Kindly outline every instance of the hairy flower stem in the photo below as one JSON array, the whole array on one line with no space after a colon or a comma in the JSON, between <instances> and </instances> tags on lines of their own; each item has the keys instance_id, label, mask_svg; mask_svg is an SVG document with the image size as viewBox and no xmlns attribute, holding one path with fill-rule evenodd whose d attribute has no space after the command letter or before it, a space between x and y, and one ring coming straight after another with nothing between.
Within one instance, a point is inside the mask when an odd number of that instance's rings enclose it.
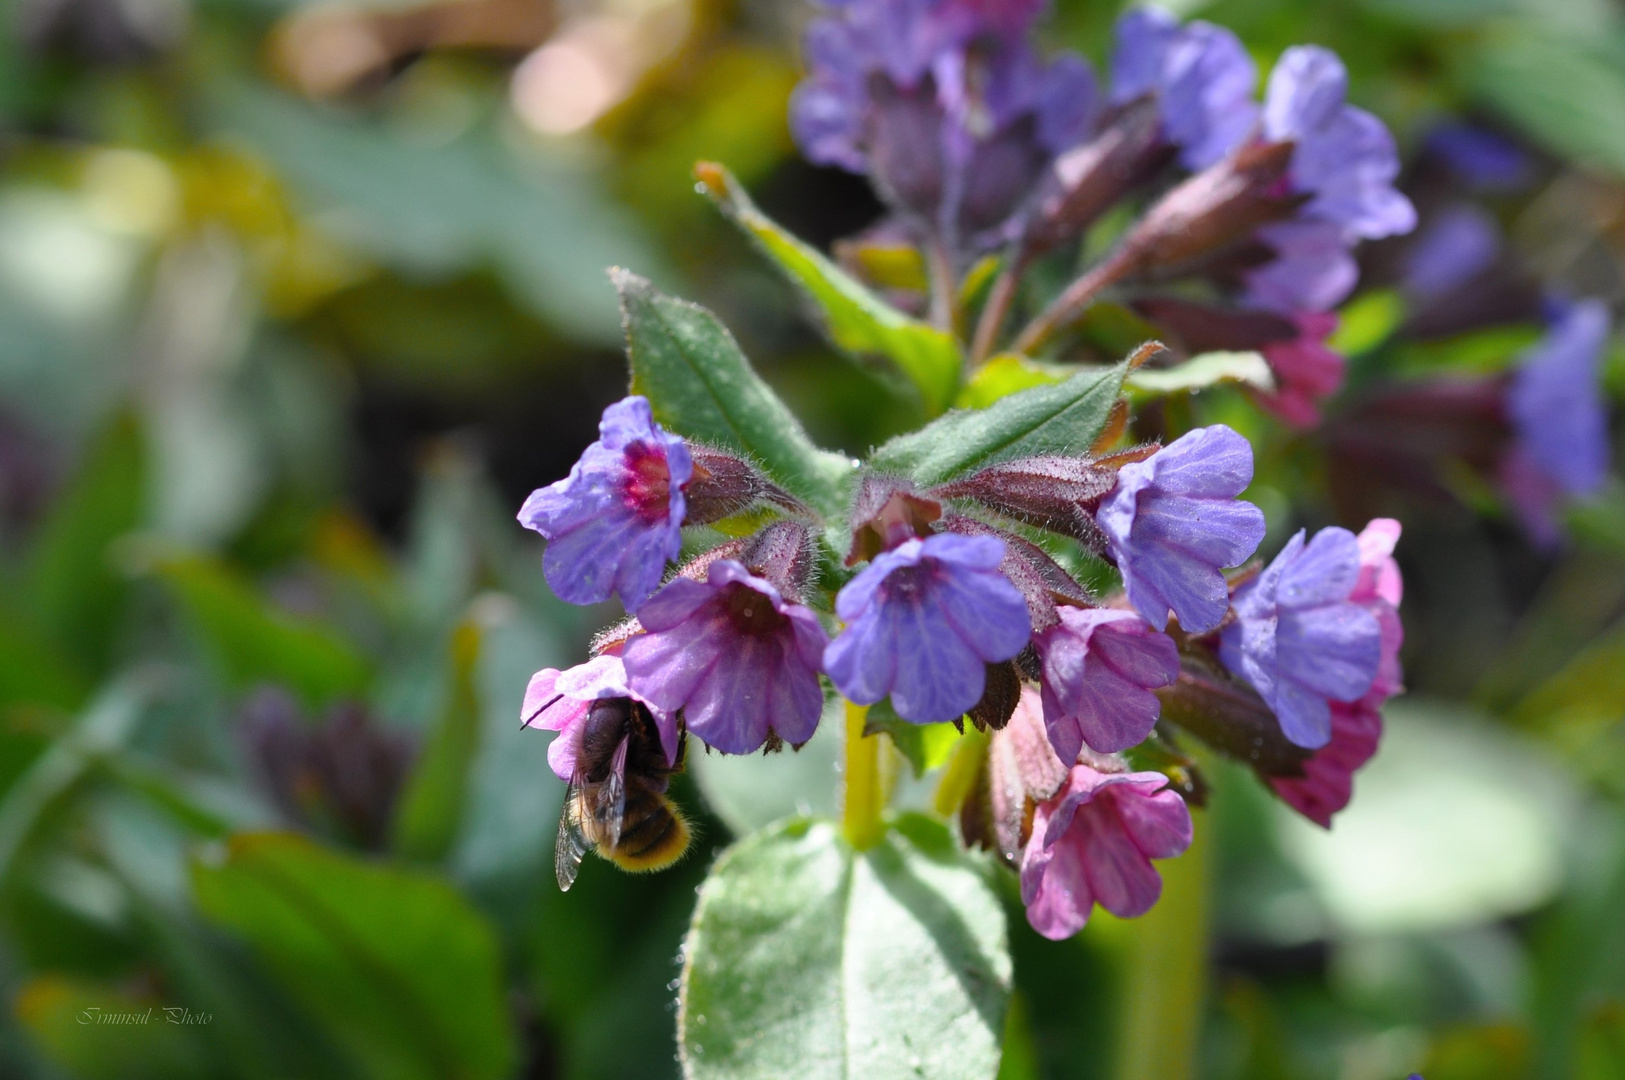
<instances>
[{"instance_id":1,"label":"hairy flower stem","mask_svg":"<svg viewBox=\"0 0 1625 1080\"><path fill-rule=\"evenodd\" d=\"M978 367L992 355L998 335L1008 315L1018 290L1021 278L1029 262L1029 253L1025 244L1012 248L999 275L993 283L977 324L968 362L970 369Z\"/></svg>"},{"instance_id":2,"label":"hairy flower stem","mask_svg":"<svg viewBox=\"0 0 1625 1080\"><path fill-rule=\"evenodd\" d=\"M1077 279L1024 328L1012 345L1013 352L1029 355L1058 332L1078 319L1102 291L1116 283L1133 269L1139 257L1139 252L1131 247L1124 247Z\"/></svg>"},{"instance_id":3,"label":"hairy flower stem","mask_svg":"<svg viewBox=\"0 0 1625 1080\"><path fill-rule=\"evenodd\" d=\"M974 727L968 727L964 735L958 742L939 781L933 800L933 811L942 818L953 818L975 785L976 777L988 750L989 735Z\"/></svg>"},{"instance_id":4,"label":"hairy flower stem","mask_svg":"<svg viewBox=\"0 0 1625 1080\"><path fill-rule=\"evenodd\" d=\"M866 850L878 842L884 831L881 815L886 800L880 769L880 739L877 735L864 736L868 708L848 702L846 706L845 755L844 782L842 802L842 827L849 842L858 850Z\"/></svg>"}]
</instances>

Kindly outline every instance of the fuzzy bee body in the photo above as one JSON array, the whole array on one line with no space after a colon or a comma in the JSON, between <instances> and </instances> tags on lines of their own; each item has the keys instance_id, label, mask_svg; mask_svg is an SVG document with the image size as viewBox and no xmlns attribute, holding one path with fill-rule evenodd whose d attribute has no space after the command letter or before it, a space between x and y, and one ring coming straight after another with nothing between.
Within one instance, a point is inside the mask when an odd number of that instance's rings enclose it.
<instances>
[{"instance_id":1,"label":"fuzzy bee body","mask_svg":"<svg viewBox=\"0 0 1625 1080\"><path fill-rule=\"evenodd\" d=\"M666 794L670 776L682 768L686 736L680 733L675 765L668 765L655 723L645 706L627 698L601 700L593 703L581 731L574 772L566 794L555 847L555 871L560 890L568 890L574 882L585 854L591 849L626 870L638 872L659 870L677 861L687 849L691 834L686 820Z\"/></svg>"}]
</instances>

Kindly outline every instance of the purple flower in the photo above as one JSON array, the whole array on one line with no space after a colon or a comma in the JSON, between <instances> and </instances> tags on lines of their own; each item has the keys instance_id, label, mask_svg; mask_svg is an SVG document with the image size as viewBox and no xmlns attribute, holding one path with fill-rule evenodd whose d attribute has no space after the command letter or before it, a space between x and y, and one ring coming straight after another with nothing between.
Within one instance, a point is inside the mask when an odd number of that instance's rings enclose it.
<instances>
[{"instance_id":1,"label":"purple flower","mask_svg":"<svg viewBox=\"0 0 1625 1080\"><path fill-rule=\"evenodd\" d=\"M1407 232L1415 226L1415 208L1393 185L1400 166L1397 151L1386 126L1373 115L1345 103L1347 76L1342 62L1330 51L1314 46L1297 46L1284 52L1269 77L1262 117L1263 136L1271 142L1291 141L1295 144L1289 177L1292 191L1312 196L1299 215L1340 225L1347 240L1374 239Z\"/></svg>"},{"instance_id":2,"label":"purple flower","mask_svg":"<svg viewBox=\"0 0 1625 1080\"><path fill-rule=\"evenodd\" d=\"M1195 429L1145 460L1119 469L1116 486L1097 512L1096 519L1106 537L1109 550L1122 575L1128 599L1153 628L1164 630L1170 610L1188 633L1203 633L1216 627L1229 609L1229 592L1222 570L1250 558L1265 533L1264 515L1256 506L1236 498L1250 483L1253 470L1252 449L1245 439L1225 425Z\"/></svg>"},{"instance_id":3,"label":"purple flower","mask_svg":"<svg viewBox=\"0 0 1625 1080\"><path fill-rule=\"evenodd\" d=\"M1358 281L1358 267L1340 226L1331 222L1297 218L1265 225L1256 231L1255 238L1275 255L1273 259L1245 273L1245 300L1249 305L1289 316L1330 311L1350 295Z\"/></svg>"},{"instance_id":4,"label":"purple flower","mask_svg":"<svg viewBox=\"0 0 1625 1080\"><path fill-rule=\"evenodd\" d=\"M1020 873L1021 894L1031 926L1052 941L1070 937L1085 925L1095 903L1120 918L1136 917L1148 911L1160 897L1161 879L1150 860L1176 856L1188 848L1194 834L1189 810L1177 793L1166 788L1168 778L1159 772L1102 773L1086 764L1072 766L1065 785L1053 798L1039 804L1034 814L1031 836L1022 854Z\"/></svg>"},{"instance_id":5,"label":"purple flower","mask_svg":"<svg viewBox=\"0 0 1625 1080\"><path fill-rule=\"evenodd\" d=\"M1441 158L1456 176L1474 188L1490 191L1508 191L1517 189L1527 182L1533 170L1529 156L1511 142L1491 131L1464 123L1454 122L1439 125L1427 136L1426 149Z\"/></svg>"},{"instance_id":6,"label":"purple flower","mask_svg":"<svg viewBox=\"0 0 1625 1080\"><path fill-rule=\"evenodd\" d=\"M1408 292L1422 299L1435 299L1446 295L1469 282L1497 261L1502 245L1500 229L1493 218L1484 211L1469 204L1458 204L1446 208L1434 217L1416 238L1406 258L1404 284Z\"/></svg>"},{"instance_id":7,"label":"purple flower","mask_svg":"<svg viewBox=\"0 0 1625 1080\"><path fill-rule=\"evenodd\" d=\"M638 619L648 633L631 638L623 653L630 684L647 700L668 711L682 710L689 731L718 751L745 755L762 746L771 731L796 746L812 737L822 711L823 697L818 676L827 636L810 608L784 599L779 590L732 559L720 559L709 566L705 583L678 577L638 609Z\"/></svg>"},{"instance_id":8,"label":"purple flower","mask_svg":"<svg viewBox=\"0 0 1625 1080\"><path fill-rule=\"evenodd\" d=\"M1141 7L1129 11L1118 20L1112 64L1111 103L1119 106L1147 94L1156 94L1165 138L1180 148L1180 163L1196 172L1218 161L1248 138L1257 122L1258 106L1251 100L1257 77L1255 66L1234 33L1204 21L1181 26L1175 17L1157 8Z\"/></svg>"},{"instance_id":9,"label":"purple flower","mask_svg":"<svg viewBox=\"0 0 1625 1080\"><path fill-rule=\"evenodd\" d=\"M791 104L791 127L808 160L868 174L886 201L950 241L996 242L1055 154L1082 139L1095 112L1093 73L1081 58L1068 53L1045 65L1020 37L1041 6L1028 0L848 0L809 27L804 45L811 74L797 89Z\"/></svg>"},{"instance_id":10,"label":"purple flower","mask_svg":"<svg viewBox=\"0 0 1625 1080\"><path fill-rule=\"evenodd\" d=\"M678 554L686 505L682 490L693 474L689 451L681 438L667 434L653 419L648 399L633 395L606 408L600 422L600 439L588 447L567 478L532 493L518 515L520 522L549 539L543 565L547 581L557 595L573 604L599 603L615 592L630 611L657 589L666 563Z\"/></svg>"},{"instance_id":11,"label":"purple flower","mask_svg":"<svg viewBox=\"0 0 1625 1080\"><path fill-rule=\"evenodd\" d=\"M1512 378L1507 397L1507 410L1516 435L1516 452L1552 479L1563 492L1574 497L1593 494L1604 484L1610 463L1606 412L1599 385L1600 369L1610 329L1607 307L1601 301L1588 300L1573 304L1554 322L1543 339L1525 355Z\"/></svg>"},{"instance_id":12,"label":"purple flower","mask_svg":"<svg viewBox=\"0 0 1625 1080\"><path fill-rule=\"evenodd\" d=\"M985 684L985 664L1013 659L1027 644L1031 633L1026 601L999 569L1006 545L996 537L940 534L908 541L878 556L839 592L835 610L846 626L824 652L824 668L844 696L858 704L873 704L890 694L897 715L918 724L956 720L981 699Z\"/></svg>"},{"instance_id":13,"label":"purple flower","mask_svg":"<svg viewBox=\"0 0 1625 1080\"><path fill-rule=\"evenodd\" d=\"M1179 651L1171 638L1150 628L1138 614L1124 610L1063 606L1058 609L1059 622L1038 634L1034 640L1042 663L1042 700L1045 726L1057 756L1067 764L1076 761L1084 743L1098 753L1114 753L1140 743L1150 734L1161 708L1153 689L1171 684L1179 677Z\"/></svg>"},{"instance_id":14,"label":"purple flower","mask_svg":"<svg viewBox=\"0 0 1625 1080\"><path fill-rule=\"evenodd\" d=\"M560 779L569 781L573 776L581 729L595 700L632 699L649 708L655 722L668 763L675 763L678 735L675 719L631 689L621 657L613 655L601 655L565 671L550 668L537 672L528 685L521 711L522 726L560 732L548 749L549 764Z\"/></svg>"},{"instance_id":15,"label":"purple flower","mask_svg":"<svg viewBox=\"0 0 1625 1080\"><path fill-rule=\"evenodd\" d=\"M1380 665L1382 649L1380 624L1371 609L1350 598L1362 574L1359 540L1345 528L1327 528L1306 545L1301 530L1257 579L1236 592L1234 603L1237 619L1222 632L1220 655L1226 667L1252 684L1276 715L1284 735L1294 744L1308 748L1324 747L1331 735L1329 702L1353 702L1369 691Z\"/></svg>"}]
</instances>

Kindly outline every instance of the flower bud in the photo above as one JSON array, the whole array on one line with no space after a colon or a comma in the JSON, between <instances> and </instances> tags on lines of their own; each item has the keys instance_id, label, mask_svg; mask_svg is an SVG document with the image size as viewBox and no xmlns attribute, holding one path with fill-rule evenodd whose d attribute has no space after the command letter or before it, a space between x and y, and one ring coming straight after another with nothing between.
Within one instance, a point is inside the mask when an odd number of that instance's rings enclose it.
<instances>
[{"instance_id":1,"label":"flower bud","mask_svg":"<svg viewBox=\"0 0 1625 1080\"><path fill-rule=\"evenodd\" d=\"M1180 726L1220 753L1249 765L1264 778L1304 776L1304 763L1313 752L1295 745L1285 737L1275 716L1263 699L1249 685L1232 677L1200 657L1187 652L1181 655L1181 670L1177 682L1156 691L1161 703L1161 719Z\"/></svg>"},{"instance_id":2,"label":"flower bud","mask_svg":"<svg viewBox=\"0 0 1625 1080\"><path fill-rule=\"evenodd\" d=\"M1177 148L1163 138L1159 109L1154 98L1145 97L1128 104L1097 137L1058 156L1045 181L1027 237L1027 245L1034 254L1046 252L1078 236L1130 190L1148 180L1174 157Z\"/></svg>"},{"instance_id":3,"label":"flower bud","mask_svg":"<svg viewBox=\"0 0 1625 1080\"><path fill-rule=\"evenodd\" d=\"M687 502L686 524L694 525L710 524L742 512L759 501L768 501L793 512L810 515L810 511L798 500L773 484L747 461L722 451L690 443L688 448L692 464L692 475L682 490Z\"/></svg>"},{"instance_id":4,"label":"flower bud","mask_svg":"<svg viewBox=\"0 0 1625 1080\"><path fill-rule=\"evenodd\" d=\"M845 565L850 566L869 560L911 539L923 539L933 534L930 526L942 516L942 506L935 499L917 494L909 480L871 472L861 479L850 517L853 537Z\"/></svg>"},{"instance_id":5,"label":"flower bud","mask_svg":"<svg viewBox=\"0 0 1625 1080\"><path fill-rule=\"evenodd\" d=\"M1100 466L1089 458L1051 455L1028 458L992 466L966 478L936 487L929 494L941 499L966 498L1015 520L1077 539L1093 550L1104 551L1104 540L1093 520L1092 511L1112 489L1116 480L1116 468Z\"/></svg>"},{"instance_id":6,"label":"flower bud","mask_svg":"<svg viewBox=\"0 0 1625 1080\"><path fill-rule=\"evenodd\" d=\"M736 558L755 575L769 581L788 599L800 602L806 595L816 569L816 551L812 531L806 524L793 521L779 521L768 525L744 544Z\"/></svg>"},{"instance_id":7,"label":"flower bud","mask_svg":"<svg viewBox=\"0 0 1625 1080\"><path fill-rule=\"evenodd\" d=\"M1031 624L1035 633L1059 622L1056 607L1057 602L1090 607L1092 601L1087 591L1063 568L1038 546L1010 532L956 513L944 519L943 526L945 531L968 536L992 536L1004 541L1005 547L1000 569L1022 595L1027 604Z\"/></svg>"}]
</instances>

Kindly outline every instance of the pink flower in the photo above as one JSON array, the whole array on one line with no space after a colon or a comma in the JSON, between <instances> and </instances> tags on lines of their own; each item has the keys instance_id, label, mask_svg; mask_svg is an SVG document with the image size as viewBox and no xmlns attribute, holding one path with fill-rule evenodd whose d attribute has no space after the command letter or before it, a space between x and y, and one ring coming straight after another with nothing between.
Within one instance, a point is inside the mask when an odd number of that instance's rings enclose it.
<instances>
[{"instance_id":1,"label":"pink flower","mask_svg":"<svg viewBox=\"0 0 1625 1080\"><path fill-rule=\"evenodd\" d=\"M1059 622L1038 634L1035 641L1042 665L1043 718L1056 754L1068 764L1076 760L1084 744L1101 753L1119 752L1148 738L1161 709L1153 690L1173 683L1179 675L1179 654L1173 639L1151 628L1137 613L1126 610L1064 606L1058 610Z\"/></svg>"},{"instance_id":2,"label":"pink flower","mask_svg":"<svg viewBox=\"0 0 1625 1080\"><path fill-rule=\"evenodd\" d=\"M653 716L669 764L675 764L677 749L677 727L673 717L652 705L630 689L622 660L617 655L601 655L565 671L550 668L537 672L529 682L521 711L523 727L560 732L548 749L549 765L559 778L568 782L573 776L580 731L594 702L618 698L631 699L648 708Z\"/></svg>"},{"instance_id":3,"label":"pink flower","mask_svg":"<svg viewBox=\"0 0 1625 1080\"><path fill-rule=\"evenodd\" d=\"M1041 934L1056 941L1071 936L1085 925L1095 903L1119 917L1136 917L1148 911L1160 896L1161 879L1150 860L1178 855L1188 848L1193 836L1191 816L1181 796L1166 787L1168 778L1157 772L1107 774L1080 763L1072 767L1061 791L1035 809L1031 836L1021 857L1020 884L1029 922Z\"/></svg>"},{"instance_id":4,"label":"pink flower","mask_svg":"<svg viewBox=\"0 0 1625 1080\"><path fill-rule=\"evenodd\" d=\"M1346 806L1352 795L1352 775L1376 753L1382 730L1380 707L1390 697L1402 690L1402 671L1398 656L1404 633L1397 609L1403 594L1402 576L1391 554L1401 534L1401 525L1393 519L1374 519L1359 535L1360 571L1349 599L1373 612L1380 629L1380 662L1370 689L1357 702L1331 702L1331 740L1306 761L1302 778L1274 778L1269 782L1282 799L1307 818L1329 829L1332 816Z\"/></svg>"},{"instance_id":5,"label":"pink flower","mask_svg":"<svg viewBox=\"0 0 1625 1080\"><path fill-rule=\"evenodd\" d=\"M1265 344L1261 350L1276 377L1277 388L1274 393L1256 395L1259 404L1292 426L1300 428L1313 427L1319 420L1319 402L1335 393L1342 384L1345 367L1344 358L1326 345L1325 340L1337 327L1335 314L1305 311L1291 316L1300 332L1297 338Z\"/></svg>"}]
</instances>

